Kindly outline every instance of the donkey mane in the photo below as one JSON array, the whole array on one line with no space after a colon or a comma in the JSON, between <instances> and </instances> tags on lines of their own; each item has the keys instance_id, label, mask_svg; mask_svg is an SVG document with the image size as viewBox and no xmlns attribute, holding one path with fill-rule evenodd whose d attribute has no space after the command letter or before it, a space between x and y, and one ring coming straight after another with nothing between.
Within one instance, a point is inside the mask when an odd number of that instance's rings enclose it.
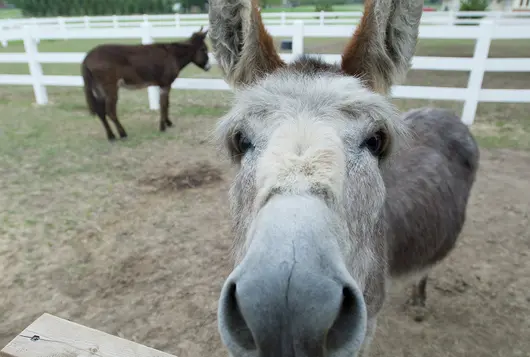
<instances>
[{"instance_id":1,"label":"donkey mane","mask_svg":"<svg viewBox=\"0 0 530 357\"><path fill-rule=\"evenodd\" d=\"M339 65L335 64L331 64L327 62L320 56L311 56L306 54L302 54L291 63L289 65L289 70L300 71L309 74L315 74L325 72L340 74L344 73Z\"/></svg>"}]
</instances>

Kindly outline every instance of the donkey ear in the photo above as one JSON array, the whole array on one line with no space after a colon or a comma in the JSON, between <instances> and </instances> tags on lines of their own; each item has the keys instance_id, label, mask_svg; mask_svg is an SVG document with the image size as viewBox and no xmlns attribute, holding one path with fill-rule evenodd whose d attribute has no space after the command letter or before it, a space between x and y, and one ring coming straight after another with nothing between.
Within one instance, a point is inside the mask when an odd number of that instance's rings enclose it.
<instances>
[{"instance_id":1,"label":"donkey ear","mask_svg":"<svg viewBox=\"0 0 530 357\"><path fill-rule=\"evenodd\" d=\"M342 69L345 73L362 78L371 89L382 94L388 94L392 86L403 80L411 65L411 60L415 51L424 0L366 0L364 14L352 38L344 50L342 57Z\"/></svg>"},{"instance_id":2,"label":"donkey ear","mask_svg":"<svg viewBox=\"0 0 530 357\"><path fill-rule=\"evenodd\" d=\"M209 0L209 36L212 46L212 51L224 74L225 80L233 87L250 84L265 75L285 65L275 49L272 38L265 28L258 10L258 0Z\"/></svg>"}]
</instances>

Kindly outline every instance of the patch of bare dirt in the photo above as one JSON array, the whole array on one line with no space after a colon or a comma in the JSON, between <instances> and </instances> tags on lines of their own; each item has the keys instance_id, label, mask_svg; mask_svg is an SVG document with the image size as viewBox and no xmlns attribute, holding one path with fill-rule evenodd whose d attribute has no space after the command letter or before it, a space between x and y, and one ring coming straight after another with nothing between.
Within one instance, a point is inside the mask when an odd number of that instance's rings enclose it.
<instances>
[{"instance_id":1,"label":"patch of bare dirt","mask_svg":"<svg viewBox=\"0 0 530 357\"><path fill-rule=\"evenodd\" d=\"M154 191L169 190L177 190L177 191L199 187L222 181L223 177L220 168L212 166L212 164L206 161L201 161L199 162L191 163L184 167L175 169L170 169L171 172L164 172L160 174L155 174L139 180L140 184L152 187Z\"/></svg>"},{"instance_id":2,"label":"patch of bare dirt","mask_svg":"<svg viewBox=\"0 0 530 357\"><path fill-rule=\"evenodd\" d=\"M176 189L170 178L161 179L161 173L185 182L183 177L208 176L212 170L212 166L199 164L209 156L209 147L194 151L196 163L180 162L172 172L170 168L176 162L168 155L159 158L152 166L147 165L143 176L154 178L155 186L167 188L164 195L153 195L138 189L136 183L112 190L100 198L117 202L99 217L97 231L91 225L81 226L75 233L53 234L55 248L36 256L29 254L30 246L42 251L31 230L19 233L16 240L2 237L3 243L15 247L3 258L15 263L3 264L2 294L0 298L0 345L5 344L44 311L183 357L226 357L226 352L218 337L216 315L217 301L221 287L232 267L230 256L231 235L226 197L230 179L223 180L214 185L204 184L196 189ZM466 226L456 249L430 276L427 286L427 305L420 320L417 311L406 310L407 286L397 286L392 289L379 321L372 351L375 357L397 356L470 357L530 356L530 341L526 338L530 333L530 230L530 192L527 187L530 174L530 153L507 150L483 150L479 174L470 202ZM226 173L230 171L226 165L218 169ZM84 184L73 179L70 184ZM26 204L28 215L33 208Z\"/></svg>"}]
</instances>

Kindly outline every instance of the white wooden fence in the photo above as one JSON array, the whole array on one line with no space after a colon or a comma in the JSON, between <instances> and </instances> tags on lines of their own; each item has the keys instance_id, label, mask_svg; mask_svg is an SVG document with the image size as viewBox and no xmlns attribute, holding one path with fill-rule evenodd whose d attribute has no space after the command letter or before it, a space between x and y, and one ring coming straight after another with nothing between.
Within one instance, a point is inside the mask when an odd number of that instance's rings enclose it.
<instances>
[{"instance_id":1,"label":"white wooden fence","mask_svg":"<svg viewBox=\"0 0 530 357\"><path fill-rule=\"evenodd\" d=\"M420 25L419 37L427 39L471 39L476 40L473 58L429 57L413 57L413 69L451 71L469 71L470 75L467 88L456 88L421 86L394 86L392 95L396 98L465 101L462 116L463 122L469 125L473 123L478 102L530 103L530 88L525 90L503 89L482 89L482 82L485 71L502 72L530 72L530 58L515 58L493 59L488 58L490 44L492 39L530 39L530 25L504 26L485 20L478 26L454 26ZM27 27L23 32L25 53L14 53L0 54L0 63L28 63L31 75L0 74L0 85L32 85L37 103L43 105L48 102L46 86L83 86L82 76L54 75L43 75L41 63L81 63L86 53L39 53L35 39L35 28ZM186 37L197 29L188 26L170 29L145 25L137 28L97 29L87 29L67 30L68 39L108 39L141 38L143 43L152 42L155 38ZM297 21L292 25L267 26L268 31L275 37L293 37L292 54L280 54L284 60L289 61L294 57L304 52L304 38L310 37L317 38L350 37L356 26L332 26L306 25L301 21ZM230 90L224 79L178 78L171 87L179 89L216 90ZM38 36L42 39L62 39L65 35L64 30L47 28L39 29ZM149 87L149 107L154 110L158 109L158 87ZM340 61L340 55L321 55L327 61L331 63ZM215 59L210 55L213 64Z\"/></svg>"},{"instance_id":2,"label":"white wooden fence","mask_svg":"<svg viewBox=\"0 0 530 357\"><path fill-rule=\"evenodd\" d=\"M9 41L20 39L20 30L28 26L33 28L37 44L40 40L38 33L41 29L51 30L59 30L64 34L63 39L68 39L68 30L89 29L108 29L131 28L149 25L153 27L174 28L179 28L183 26L192 26L196 27L208 25L208 14L171 14L151 15L146 14L142 15L126 15L100 16L28 18L0 20L0 43L3 47L7 47ZM421 23L427 25L479 25L483 19L487 19L499 25L523 25L530 24L530 12L472 11L465 12L445 11L425 11L422 16ZM290 12L262 13L262 17L266 25L273 26L286 26L292 25L297 21L302 20L305 25L318 25L322 26L341 25L356 25L362 16L362 12Z\"/></svg>"},{"instance_id":3,"label":"white wooden fence","mask_svg":"<svg viewBox=\"0 0 530 357\"><path fill-rule=\"evenodd\" d=\"M65 17L29 18L0 20L0 27L6 31L10 29L19 29L25 26L44 27L50 27L63 30L67 29L94 28L125 28L136 27L149 22L153 27L206 26L208 22L208 14L171 14L151 15L146 14L142 15L129 15ZM468 24L478 24L483 17L502 24L521 24L530 20L530 12L510 12L488 11L479 12L427 11L423 15L421 21L425 24L450 25L467 23ZM291 12L261 13L265 25L291 25L298 20L303 20L306 25L353 25L357 23L362 15L362 12L322 12ZM460 15L473 18L460 19Z\"/></svg>"}]
</instances>

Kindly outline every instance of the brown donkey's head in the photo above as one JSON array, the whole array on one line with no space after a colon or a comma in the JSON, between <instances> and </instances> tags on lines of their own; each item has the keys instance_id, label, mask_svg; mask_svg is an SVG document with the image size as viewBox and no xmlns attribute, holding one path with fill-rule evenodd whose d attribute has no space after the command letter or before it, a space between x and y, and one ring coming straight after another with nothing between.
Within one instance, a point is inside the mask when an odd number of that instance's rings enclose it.
<instances>
[{"instance_id":1,"label":"brown donkey's head","mask_svg":"<svg viewBox=\"0 0 530 357\"><path fill-rule=\"evenodd\" d=\"M364 16L353 37L345 49L340 66L332 66L318 60L304 57L288 65L280 58L262 22L255 0L210 0L209 33L215 55L227 82L237 91L233 107L221 120L217 129L219 141L238 168L230 193L234 232L235 268L224 284L219 302L219 330L223 342L234 357L266 356L349 357L356 355L364 344L368 312L365 300L369 285L385 279L385 252L381 237L381 216L386 193L382 175L383 166L391 160L395 145L405 133L394 108L387 98L390 88L408 71L415 48L423 0L367 0Z\"/></svg>"},{"instance_id":2,"label":"brown donkey's head","mask_svg":"<svg viewBox=\"0 0 530 357\"><path fill-rule=\"evenodd\" d=\"M209 30L203 31L203 26L198 31L193 33L188 41L192 44L194 52L192 59L192 62L199 67L206 71L208 71L211 67L209 60L208 52L208 48L205 41L208 31Z\"/></svg>"}]
</instances>

